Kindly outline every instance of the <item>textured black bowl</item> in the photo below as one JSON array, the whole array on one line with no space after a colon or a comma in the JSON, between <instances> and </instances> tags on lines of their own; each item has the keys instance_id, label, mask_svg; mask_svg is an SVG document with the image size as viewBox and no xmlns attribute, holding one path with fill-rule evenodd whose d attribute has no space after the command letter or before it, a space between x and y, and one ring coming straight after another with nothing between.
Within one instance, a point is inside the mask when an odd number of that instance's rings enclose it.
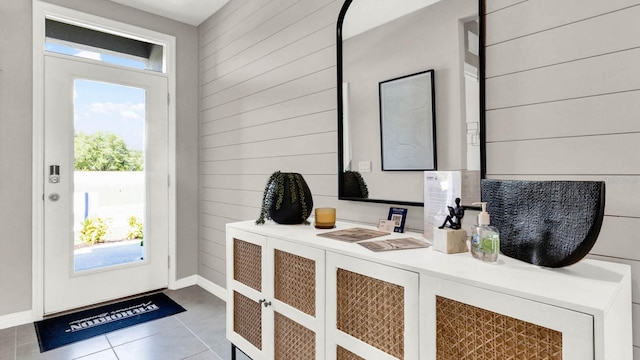
<instances>
[{"instance_id":1,"label":"textured black bowl","mask_svg":"<svg viewBox=\"0 0 640 360\"><path fill-rule=\"evenodd\" d=\"M504 255L537 265L554 268L567 266L577 262L587 255L595 243L599 234L604 216L605 198L605 183L592 181L537 181L493 180L483 179L482 184L482 201L487 202L487 210L490 214L492 225L498 228L500 235L500 250Z\"/></svg>"}]
</instances>

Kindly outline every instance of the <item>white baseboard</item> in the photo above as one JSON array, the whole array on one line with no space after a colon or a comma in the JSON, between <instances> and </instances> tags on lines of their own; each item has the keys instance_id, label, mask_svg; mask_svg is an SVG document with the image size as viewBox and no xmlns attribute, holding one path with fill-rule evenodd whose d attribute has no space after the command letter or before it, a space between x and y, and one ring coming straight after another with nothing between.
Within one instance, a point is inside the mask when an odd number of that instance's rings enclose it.
<instances>
[{"instance_id":1,"label":"white baseboard","mask_svg":"<svg viewBox=\"0 0 640 360\"><path fill-rule=\"evenodd\" d=\"M169 284L169 289L172 290L176 290L190 286L197 285L198 279L198 275L193 275L188 277L177 280Z\"/></svg>"},{"instance_id":2,"label":"white baseboard","mask_svg":"<svg viewBox=\"0 0 640 360\"><path fill-rule=\"evenodd\" d=\"M197 285L201 287L209 292L215 296L221 299L226 302L227 296L227 290L219 285L216 284L198 275Z\"/></svg>"},{"instance_id":3,"label":"white baseboard","mask_svg":"<svg viewBox=\"0 0 640 360\"><path fill-rule=\"evenodd\" d=\"M25 324L33 322L33 315L31 310L21 312L4 315L0 316L0 329L4 329Z\"/></svg>"}]
</instances>

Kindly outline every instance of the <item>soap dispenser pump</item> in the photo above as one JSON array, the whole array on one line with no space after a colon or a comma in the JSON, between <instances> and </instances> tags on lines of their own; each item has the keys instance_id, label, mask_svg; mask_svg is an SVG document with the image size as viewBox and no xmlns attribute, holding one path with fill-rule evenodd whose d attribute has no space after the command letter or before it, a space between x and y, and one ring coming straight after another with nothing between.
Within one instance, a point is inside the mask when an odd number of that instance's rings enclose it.
<instances>
[{"instance_id":1,"label":"soap dispenser pump","mask_svg":"<svg viewBox=\"0 0 640 360\"><path fill-rule=\"evenodd\" d=\"M473 205L482 205L482 210L478 217L478 224L473 226L472 231L470 251L473 257L486 262L497 262L499 251L499 233L498 229L490 225L490 216L486 209L487 202L482 202L478 203L473 203Z\"/></svg>"}]
</instances>

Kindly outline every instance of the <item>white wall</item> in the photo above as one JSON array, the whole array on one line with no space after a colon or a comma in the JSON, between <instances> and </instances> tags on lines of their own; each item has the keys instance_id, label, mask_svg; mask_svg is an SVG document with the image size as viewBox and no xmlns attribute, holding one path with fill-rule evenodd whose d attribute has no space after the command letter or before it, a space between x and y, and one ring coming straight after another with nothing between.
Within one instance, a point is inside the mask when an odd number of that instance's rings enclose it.
<instances>
[{"instance_id":1,"label":"white wall","mask_svg":"<svg viewBox=\"0 0 640 360\"><path fill-rule=\"evenodd\" d=\"M0 169L0 228L2 232L0 243L0 295L0 315L29 310L31 306L31 137L32 54L31 39L31 1L2 1L0 5L0 69Z\"/></svg>"},{"instance_id":2,"label":"white wall","mask_svg":"<svg viewBox=\"0 0 640 360\"><path fill-rule=\"evenodd\" d=\"M487 174L489 178L524 179L604 180L606 184L606 203L604 224L592 253L595 258L632 265L635 359L640 360L640 244L637 240L640 232L640 154L638 150L640 141L640 73L638 69L640 38L640 1L622 0L566 0L562 1L540 0L486 0L486 58Z\"/></svg>"}]
</instances>

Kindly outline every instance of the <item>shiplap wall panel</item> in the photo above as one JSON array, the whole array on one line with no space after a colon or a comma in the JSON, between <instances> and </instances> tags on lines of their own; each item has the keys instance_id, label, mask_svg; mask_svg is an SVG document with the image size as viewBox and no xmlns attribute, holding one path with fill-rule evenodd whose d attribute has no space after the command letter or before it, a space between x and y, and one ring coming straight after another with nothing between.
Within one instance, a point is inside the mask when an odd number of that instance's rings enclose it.
<instances>
[{"instance_id":1,"label":"shiplap wall panel","mask_svg":"<svg viewBox=\"0 0 640 360\"><path fill-rule=\"evenodd\" d=\"M261 6L271 0L240 0L231 2L217 11L216 16L216 21L205 22L199 27L200 43L200 47L201 47L232 30L254 11Z\"/></svg>"},{"instance_id":2,"label":"shiplap wall panel","mask_svg":"<svg viewBox=\"0 0 640 360\"><path fill-rule=\"evenodd\" d=\"M241 175L262 174L266 173L272 169L273 165L269 163L265 163L262 159L242 159L237 160L201 162L201 172L204 176L211 175L227 175L234 176ZM335 172L337 168L337 152L332 153L305 155L282 156L278 158L278 162L283 169L295 169L301 173L307 174L310 173L325 174Z\"/></svg>"},{"instance_id":3,"label":"shiplap wall panel","mask_svg":"<svg viewBox=\"0 0 640 360\"><path fill-rule=\"evenodd\" d=\"M206 264L202 264L199 270L200 271L199 275L208 280L216 284L225 283L225 275L226 274L215 271L212 267L205 263Z\"/></svg>"},{"instance_id":4,"label":"shiplap wall panel","mask_svg":"<svg viewBox=\"0 0 640 360\"><path fill-rule=\"evenodd\" d=\"M640 89L640 71L631 71L637 67L637 61L640 57L640 47L629 50L592 57L585 59L516 73L509 76L494 77L486 80L486 93L492 95L487 97L486 104L487 110L553 101Z\"/></svg>"},{"instance_id":5,"label":"shiplap wall panel","mask_svg":"<svg viewBox=\"0 0 640 360\"><path fill-rule=\"evenodd\" d=\"M242 4L233 14L233 17L229 16L221 21L216 23L210 30L202 34L202 57L206 59L210 56L218 52L231 44L238 42L244 36L246 36L278 13L295 3L298 0L252 0Z\"/></svg>"},{"instance_id":6,"label":"shiplap wall panel","mask_svg":"<svg viewBox=\"0 0 640 360\"><path fill-rule=\"evenodd\" d=\"M544 31L530 35L516 41L509 41L493 45L486 48L486 61L492 65L487 68L486 77L490 78L504 74L575 60L628 49L640 46L640 39L637 35L640 31L640 5L614 12L572 23L550 31ZM538 56L529 56L531 52L535 52Z\"/></svg>"},{"instance_id":7,"label":"shiplap wall panel","mask_svg":"<svg viewBox=\"0 0 640 360\"><path fill-rule=\"evenodd\" d=\"M225 258L204 252L202 252L202 254L204 261L205 262L211 266L212 270L213 270L219 273L223 273L225 270L226 263Z\"/></svg>"},{"instance_id":8,"label":"shiplap wall panel","mask_svg":"<svg viewBox=\"0 0 640 360\"><path fill-rule=\"evenodd\" d=\"M640 53L638 17L640 13L640 1L620 0L605 1L591 0L531 0L502 8L490 5L494 0L488 0L487 9L497 9L486 16L487 126L487 178L545 180L605 180L607 188L604 224L590 257L630 265L632 273L634 344L634 360L640 360L640 252L640 242L636 241L640 226L640 202L636 200L640 190L640 158L637 151L640 140L640 123L637 116L640 112L640 74L637 70Z\"/></svg>"},{"instance_id":9,"label":"shiplap wall panel","mask_svg":"<svg viewBox=\"0 0 640 360\"><path fill-rule=\"evenodd\" d=\"M640 113L640 91L625 92L557 101L525 106L511 107L486 112L486 129L487 141L492 142L507 140L518 140L595 135L608 134L640 132L640 121L638 117ZM578 124L575 119L580 119Z\"/></svg>"},{"instance_id":10,"label":"shiplap wall panel","mask_svg":"<svg viewBox=\"0 0 640 360\"><path fill-rule=\"evenodd\" d=\"M252 95L215 107L207 107L205 101L201 105L207 120L214 120L232 116L247 111L251 111L290 100L297 97L308 95L331 88L335 88L335 65L333 66L283 84L274 84L274 87L259 93Z\"/></svg>"},{"instance_id":11,"label":"shiplap wall panel","mask_svg":"<svg viewBox=\"0 0 640 360\"><path fill-rule=\"evenodd\" d=\"M225 252L225 248L220 246L214 242L204 240L206 241L203 241L202 251L208 254L210 254L214 256L219 257L218 253L219 254L224 254ZM213 236L217 236L217 234Z\"/></svg>"},{"instance_id":12,"label":"shiplap wall panel","mask_svg":"<svg viewBox=\"0 0 640 360\"><path fill-rule=\"evenodd\" d=\"M202 213L211 216L225 218L229 222L237 221L239 219L245 220L250 219L257 219L260 211L259 210L260 204L251 207L247 206L217 202L215 202L213 206L209 206L205 209L201 209ZM222 245L221 239L217 238L215 240L217 243ZM220 228L216 229L224 232L224 227ZM200 206L203 206L202 202Z\"/></svg>"},{"instance_id":13,"label":"shiplap wall panel","mask_svg":"<svg viewBox=\"0 0 640 360\"><path fill-rule=\"evenodd\" d=\"M213 134L240 129L243 129L262 124L273 122L280 120L292 119L306 115L329 111L335 111L336 92L335 87L330 89L324 89L300 96L268 106L217 119L212 119L212 115L216 114L212 111L204 112L200 128L202 134Z\"/></svg>"},{"instance_id":14,"label":"shiplap wall panel","mask_svg":"<svg viewBox=\"0 0 640 360\"><path fill-rule=\"evenodd\" d=\"M205 201L215 201L232 203L236 202L242 205L255 205L255 202L247 203L245 199L250 198L250 201L254 201L259 195L255 189L242 189L247 184L236 184L234 189L223 189L215 187L203 187L200 193L200 200ZM238 199L237 201L233 199Z\"/></svg>"},{"instance_id":15,"label":"shiplap wall panel","mask_svg":"<svg viewBox=\"0 0 640 360\"><path fill-rule=\"evenodd\" d=\"M210 85L212 83L226 82L228 77L241 78L272 69L292 61L298 57L311 53L313 49L318 49L335 44L335 33L331 37L326 29L335 27L325 22L327 15L335 12L335 3L331 3L288 27L282 30L279 34L256 44L234 57L233 61L215 62L216 58L212 56L203 60L202 65L208 69L203 75L204 94L208 94L211 86L220 88L220 84ZM236 72L242 72L238 76Z\"/></svg>"},{"instance_id":16,"label":"shiplap wall panel","mask_svg":"<svg viewBox=\"0 0 640 360\"><path fill-rule=\"evenodd\" d=\"M271 36L278 31L291 24L283 23L284 16L284 12L301 8L301 0L273 0L265 3L265 6L261 8L250 16L243 19L241 25L226 33L225 35L230 35L220 37L207 44L203 44L201 56L205 57L214 56L217 62L223 62L228 60L250 47Z\"/></svg>"},{"instance_id":17,"label":"shiplap wall panel","mask_svg":"<svg viewBox=\"0 0 640 360\"><path fill-rule=\"evenodd\" d=\"M634 344L640 344L640 305L636 304L633 304L632 309L633 325L633 340ZM634 358L637 358L638 355L634 354Z\"/></svg>"},{"instance_id":18,"label":"shiplap wall panel","mask_svg":"<svg viewBox=\"0 0 640 360\"><path fill-rule=\"evenodd\" d=\"M604 221L597 241L591 253L598 255L603 255L629 259L631 260L640 261L640 242L637 234L640 234L640 222L637 218L623 217L607 216Z\"/></svg>"},{"instance_id":19,"label":"shiplap wall panel","mask_svg":"<svg viewBox=\"0 0 640 360\"><path fill-rule=\"evenodd\" d=\"M250 47L255 46L272 37L310 15L330 2L332 0L274 0L274 3L282 3L283 6L277 6L268 13L263 13L260 15L272 16L269 20L252 29L252 31L248 33L241 38L219 49L214 55L222 62L226 61L243 52L247 51ZM249 22L246 26L253 26Z\"/></svg>"},{"instance_id":20,"label":"shiplap wall panel","mask_svg":"<svg viewBox=\"0 0 640 360\"><path fill-rule=\"evenodd\" d=\"M269 74L265 74L264 79L256 79L254 91L241 96L232 94L229 98L219 102L215 100L224 96L220 95L209 96L202 98L202 106L206 109L211 109L224 115L231 113L235 110L251 110L284 101L290 99L295 89L301 88L306 90L301 94L307 94L319 90L326 90L328 83L327 78L331 77L331 74L335 74L335 69L324 67L311 69L307 69L296 62L296 66L291 68L292 76L285 79ZM305 65L310 63L301 62ZM230 91L236 90L232 88Z\"/></svg>"},{"instance_id":21,"label":"shiplap wall panel","mask_svg":"<svg viewBox=\"0 0 640 360\"><path fill-rule=\"evenodd\" d=\"M252 174L239 177L235 174L227 174L223 175L203 175L201 179L202 181L202 186L201 199L210 201L214 201L217 199L207 196L207 191L211 189L223 189L234 190L255 191L262 189L266 186L266 180L263 175Z\"/></svg>"},{"instance_id":22,"label":"shiplap wall panel","mask_svg":"<svg viewBox=\"0 0 640 360\"><path fill-rule=\"evenodd\" d=\"M220 244L219 240L219 235L221 231L224 232L226 223L233 220L226 216L216 216L204 213L202 213L202 222L206 225L201 225L201 229L205 229L207 229L210 233L208 237L204 237L205 240L213 242L220 246L225 247L225 244ZM245 219L251 219L251 216L255 216L256 219L258 215L254 214L249 216ZM201 230L201 237L203 237Z\"/></svg>"},{"instance_id":23,"label":"shiplap wall panel","mask_svg":"<svg viewBox=\"0 0 640 360\"><path fill-rule=\"evenodd\" d=\"M337 140L334 132L324 132L322 133L310 134L293 137L235 145L205 149L201 153L201 158L203 161L216 160L231 160L247 158L264 158L285 156L292 152L299 154L334 153L337 146Z\"/></svg>"},{"instance_id":24,"label":"shiplap wall panel","mask_svg":"<svg viewBox=\"0 0 640 360\"><path fill-rule=\"evenodd\" d=\"M314 203L323 206L337 206L337 159L335 59L335 24L342 1L322 0L289 0L255 1L231 0L220 12L222 18L219 23L216 14L199 27L201 37L200 68L200 224L201 240L200 275L224 287L224 268L225 224L233 221L255 219L259 216L262 194L269 175L276 170L302 173L313 193Z\"/></svg>"},{"instance_id":25,"label":"shiplap wall panel","mask_svg":"<svg viewBox=\"0 0 640 360\"><path fill-rule=\"evenodd\" d=\"M256 126L203 136L201 142L204 147L219 147L251 142L261 141L287 137L293 137L310 133L317 133L329 131L335 131L337 127L335 116L335 111L323 111L325 112L315 113L294 118L287 119Z\"/></svg>"},{"instance_id":26,"label":"shiplap wall panel","mask_svg":"<svg viewBox=\"0 0 640 360\"><path fill-rule=\"evenodd\" d=\"M328 63L335 59L335 48L332 46L312 53L289 64L291 66L280 67L261 74L251 79L252 81L245 81L235 85L226 88L222 91L204 97L203 102L204 106L211 107L219 106L230 102L256 94L269 89L275 85L272 84L282 84L296 80L312 73L326 69Z\"/></svg>"},{"instance_id":27,"label":"shiplap wall panel","mask_svg":"<svg viewBox=\"0 0 640 360\"><path fill-rule=\"evenodd\" d=\"M332 16L336 10L335 2L328 2L326 0L313 5L317 10L308 13L305 17L298 19L289 26L284 28L273 36L265 38L261 41L253 42L244 46L247 48L228 61L219 61L218 55L212 56L202 63L209 68L203 74L203 83L207 83L255 61L261 61L270 62L273 58L268 56L286 47L293 46L299 46L298 40L307 42L311 36L330 25L326 23L326 18ZM281 61L286 61L286 59L281 59ZM308 3L310 0L304 0ZM257 39L251 39L252 42Z\"/></svg>"},{"instance_id":28,"label":"shiplap wall panel","mask_svg":"<svg viewBox=\"0 0 640 360\"><path fill-rule=\"evenodd\" d=\"M529 0L494 0L486 3L485 8L485 12L487 13L491 13L505 8L511 6L524 2Z\"/></svg>"},{"instance_id":29,"label":"shiplap wall panel","mask_svg":"<svg viewBox=\"0 0 640 360\"><path fill-rule=\"evenodd\" d=\"M225 203L241 205L251 207L251 206L255 207L255 204L259 204L262 198L262 191L248 190L222 189L218 188L209 188L203 192L202 199L202 209L205 211L210 208L217 205L217 203Z\"/></svg>"},{"instance_id":30,"label":"shiplap wall panel","mask_svg":"<svg viewBox=\"0 0 640 360\"><path fill-rule=\"evenodd\" d=\"M335 46L335 30L332 25L328 25L318 31L313 31L308 35L298 33L299 38L295 41L261 58L254 59L247 57L246 61L238 61L228 62L228 68L218 68L217 73L218 77L203 85L202 90L204 96L209 96L223 90L228 87L250 80L262 74L266 71L272 70L282 66L286 66L292 62L300 59L301 53L303 57L326 48Z\"/></svg>"},{"instance_id":31,"label":"shiplap wall panel","mask_svg":"<svg viewBox=\"0 0 640 360\"><path fill-rule=\"evenodd\" d=\"M201 200L212 201L219 201L222 199L209 199L205 198L206 192L210 190L223 191L228 191L239 190L247 192L254 192L254 196L259 196L262 200L262 192L267 184L268 176L259 174L247 175L240 177L236 175L206 175L202 177L203 194L201 196ZM335 192L329 193L325 187L320 185L322 182L327 181L329 177L335 177L335 175L317 174L313 173L304 175L305 180L313 192L328 195L336 195ZM257 208L261 204L258 202L251 204ZM241 201L236 201L235 204L241 204Z\"/></svg>"},{"instance_id":32,"label":"shiplap wall panel","mask_svg":"<svg viewBox=\"0 0 640 360\"><path fill-rule=\"evenodd\" d=\"M486 145L487 154L491 160L487 159L487 174L620 174L633 175L640 174L640 158L638 154L638 144L640 144L640 133L629 133L625 134L530 140L493 142Z\"/></svg>"},{"instance_id":33,"label":"shiplap wall panel","mask_svg":"<svg viewBox=\"0 0 640 360\"><path fill-rule=\"evenodd\" d=\"M486 20L486 45L489 46L497 43L531 35L535 33L604 14L639 4L636 0L609 0L605 1L591 0L530 0L487 14ZM495 0L487 0L487 4L492 4Z\"/></svg>"},{"instance_id":34,"label":"shiplap wall panel","mask_svg":"<svg viewBox=\"0 0 640 360\"><path fill-rule=\"evenodd\" d=\"M606 185L606 194L605 215L612 216L640 218L640 201L630 201L630 194L640 194L640 176L600 175L568 175L500 175L500 179L513 180L557 180L580 181L604 181Z\"/></svg>"},{"instance_id":35,"label":"shiplap wall panel","mask_svg":"<svg viewBox=\"0 0 640 360\"><path fill-rule=\"evenodd\" d=\"M228 201L229 197L224 198L216 199L216 201L201 201L201 208L203 212L212 215L223 215L226 206L232 207L236 207L245 209L248 208L253 208L257 210L253 212L254 216L258 216L259 211L259 207L249 201L244 201L239 198L233 201ZM258 198L258 206L261 199L261 196L256 196L254 200ZM225 207L221 207L220 204L225 204ZM246 206L243 202L247 203ZM242 192L245 194L247 192Z\"/></svg>"}]
</instances>

